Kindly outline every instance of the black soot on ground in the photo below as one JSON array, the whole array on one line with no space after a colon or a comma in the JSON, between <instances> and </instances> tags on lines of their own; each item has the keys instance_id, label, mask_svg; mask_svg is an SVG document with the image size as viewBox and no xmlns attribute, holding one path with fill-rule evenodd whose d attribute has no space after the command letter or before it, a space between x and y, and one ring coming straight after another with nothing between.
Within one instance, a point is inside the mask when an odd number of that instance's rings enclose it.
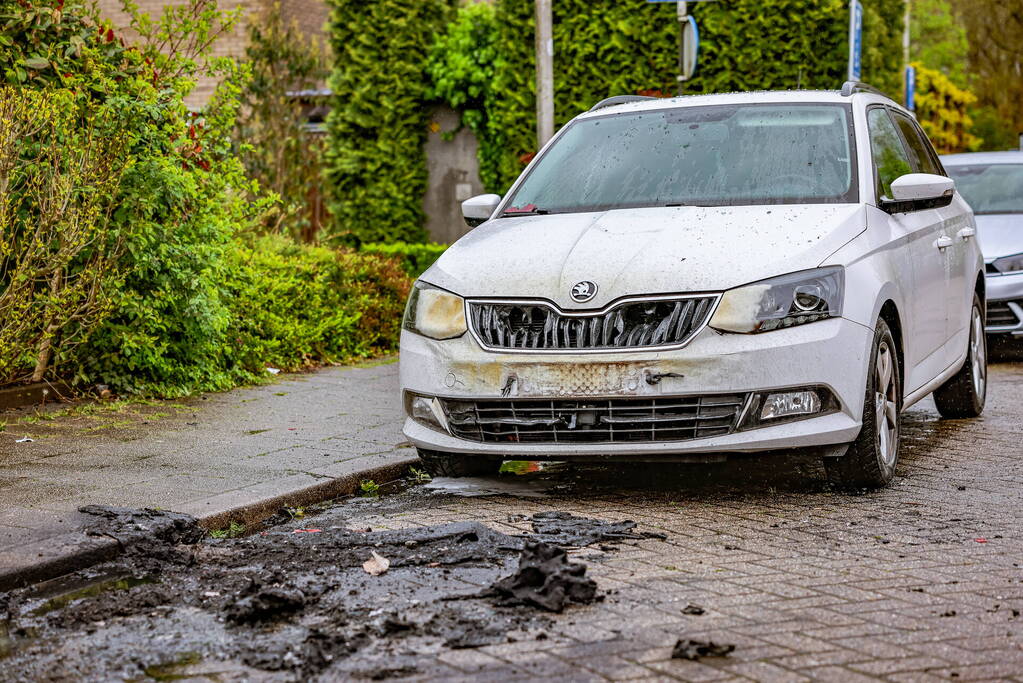
<instances>
[{"instance_id":1,"label":"black soot on ground","mask_svg":"<svg viewBox=\"0 0 1023 683\"><path fill-rule=\"evenodd\" d=\"M570 560L564 548L647 538L632 522L607 522L557 513L540 514L530 518L535 533L515 537L471 521L393 531L361 531L342 513L327 512L315 518L315 529L289 523L243 538L208 539L191 517L174 513L89 506L81 510L94 517L84 532L118 539L125 551L121 558L54 581L0 595L0 681L176 679L193 675L283 681L317 678L393 678L411 675L429 676L431 664L444 649L471 648L517 640L545 639L553 621L550 615L604 597L583 563ZM387 561L384 571L378 561L363 568L375 555Z\"/></svg>"}]
</instances>

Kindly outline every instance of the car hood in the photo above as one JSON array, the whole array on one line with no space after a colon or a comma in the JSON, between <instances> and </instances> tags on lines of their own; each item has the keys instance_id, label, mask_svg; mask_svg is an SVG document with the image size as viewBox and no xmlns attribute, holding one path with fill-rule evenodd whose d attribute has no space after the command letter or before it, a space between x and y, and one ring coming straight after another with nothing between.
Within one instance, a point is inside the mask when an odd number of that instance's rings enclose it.
<instances>
[{"instance_id":1,"label":"car hood","mask_svg":"<svg viewBox=\"0 0 1023 683\"><path fill-rule=\"evenodd\" d=\"M1017 254L1023 252L1023 214L987 214L975 216L980 244L985 259L989 261L999 257Z\"/></svg>"},{"instance_id":2,"label":"car hood","mask_svg":"<svg viewBox=\"0 0 1023 683\"><path fill-rule=\"evenodd\" d=\"M840 205L790 205L722 207L681 207L624 209L595 213L546 215L489 220L459 240L422 276L423 280L466 297L545 298L564 308L597 308L623 296L723 290L776 275L815 267L866 228L863 205ZM599 287L595 297L582 305L570 299L571 287L581 281L591 281Z\"/></svg>"}]
</instances>

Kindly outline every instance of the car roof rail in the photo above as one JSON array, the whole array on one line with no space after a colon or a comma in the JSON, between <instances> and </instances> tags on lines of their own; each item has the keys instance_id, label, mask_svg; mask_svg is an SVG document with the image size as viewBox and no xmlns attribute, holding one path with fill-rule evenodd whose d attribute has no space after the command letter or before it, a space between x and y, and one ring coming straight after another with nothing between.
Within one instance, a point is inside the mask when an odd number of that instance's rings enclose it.
<instances>
[{"instance_id":1,"label":"car roof rail","mask_svg":"<svg viewBox=\"0 0 1023 683\"><path fill-rule=\"evenodd\" d=\"M659 99L651 96L629 95L619 95L606 98L600 101L591 107L589 111L594 111L608 107L634 102Z\"/></svg>"},{"instance_id":2,"label":"car roof rail","mask_svg":"<svg viewBox=\"0 0 1023 683\"><path fill-rule=\"evenodd\" d=\"M887 95L878 89L865 83L851 80L844 83L841 90L841 95L845 98L857 93L871 93L887 97Z\"/></svg>"}]
</instances>

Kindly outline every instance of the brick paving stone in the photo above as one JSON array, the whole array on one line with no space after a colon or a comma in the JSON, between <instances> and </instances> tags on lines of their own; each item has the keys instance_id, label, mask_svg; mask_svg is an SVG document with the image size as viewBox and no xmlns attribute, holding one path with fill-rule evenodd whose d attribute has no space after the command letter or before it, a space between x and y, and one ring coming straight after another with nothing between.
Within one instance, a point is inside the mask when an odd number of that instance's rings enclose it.
<instances>
[{"instance_id":1,"label":"brick paving stone","mask_svg":"<svg viewBox=\"0 0 1023 683\"><path fill-rule=\"evenodd\" d=\"M474 519L514 534L530 530L522 516L553 509L611 520L633 519L643 528L668 533L668 539L625 542L617 552L581 551L572 555L588 564L588 572L608 594L603 603L555 616L547 643L515 643L482 648L476 653L508 663L506 669L469 655L443 661L470 676L478 672L555 678L583 674L604 680L805 680L836 681L1023 680L1023 616L1013 617L1013 609L1023 612L1023 464L1018 434L1023 434L1023 366L992 365L988 410L982 420L940 421L929 399L905 415L903 459L895 483L884 490L852 496L827 491L814 478L786 479L784 462L752 459L716 466L576 468L549 497L420 498L411 519L384 512L374 520L373 528ZM671 659L672 644L681 636L737 645L732 656L692 662ZM691 602L705 608L704 616L685 616L680 610Z\"/></svg>"}]
</instances>

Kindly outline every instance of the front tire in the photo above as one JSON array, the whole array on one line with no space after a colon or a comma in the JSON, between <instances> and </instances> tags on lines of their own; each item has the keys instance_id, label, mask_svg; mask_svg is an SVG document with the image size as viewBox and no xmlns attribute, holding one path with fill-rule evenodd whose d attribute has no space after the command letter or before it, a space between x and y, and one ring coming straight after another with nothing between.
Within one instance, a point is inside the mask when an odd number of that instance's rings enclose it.
<instances>
[{"instance_id":1,"label":"front tire","mask_svg":"<svg viewBox=\"0 0 1023 683\"><path fill-rule=\"evenodd\" d=\"M866 381L862 426L861 432L843 457L825 459L828 480L835 488L849 490L881 488L893 479L898 460L901 431L902 390L898 352L892 333L885 320L879 320L876 327L872 347L870 368Z\"/></svg>"},{"instance_id":2,"label":"front tire","mask_svg":"<svg viewBox=\"0 0 1023 683\"><path fill-rule=\"evenodd\" d=\"M432 477L442 476L453 477L485 476L497 474L504 459L491 456L456 454L429 450L419 448L417 452L425 470Z\"/></svg>"},{"instance_id":3,"label":"front tire","mask_svg":"<svg viewBox=\"0 0 1023 683\"><path fill-rule=\"evenodd\" d=\"M941 416L947 419L979 417L985 408L987 383L987 350L983 307L979 297L975 293L971 313L970 332L966 359L961 369L933 393L934 401Z\"/></svg>"}]
</instances>

